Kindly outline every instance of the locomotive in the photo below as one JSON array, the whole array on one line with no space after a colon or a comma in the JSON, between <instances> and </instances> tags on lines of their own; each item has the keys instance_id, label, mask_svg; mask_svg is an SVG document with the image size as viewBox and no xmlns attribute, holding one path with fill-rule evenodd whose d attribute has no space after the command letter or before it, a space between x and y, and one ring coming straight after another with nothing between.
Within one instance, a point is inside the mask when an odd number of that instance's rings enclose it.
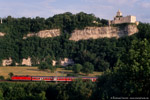
<instances>
[{"instance_id":1,"label":"locomotive","mask_svg":"<svg viewBox=\"0 0 150 100\"><path fill-rule=\"evenodd\" d=\"M57 81L60 82L58 81L63 82L68 82L73 81L77 79L88 80L92 80L90 81L95 82L97 79L97 77L77 77L63 76L12 76L11 79L13 81L42 81L53 82Z\"/></svg>"}]
</instances>

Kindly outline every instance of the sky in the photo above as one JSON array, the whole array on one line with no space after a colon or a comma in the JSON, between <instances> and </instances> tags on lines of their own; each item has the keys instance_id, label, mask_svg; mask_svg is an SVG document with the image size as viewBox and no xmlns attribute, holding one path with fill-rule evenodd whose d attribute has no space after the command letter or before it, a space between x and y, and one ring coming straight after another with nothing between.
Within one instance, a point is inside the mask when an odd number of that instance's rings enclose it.
<instances>
[{"instance_id":1,"label":"sky","mask_svg":"<svg viewBox=\"0 0 150 100\"><path fill-rule=\"evenodd\" d=\"M33 17L31 18L38 16L46 18L51 17L56 14L64 13L66 12L70 12L74 14L81 12L84 12L89 14L93 14L101 19L103 18L104 19L112 20L118 10L120 9L120 10L123 14L123 16L132 15L136 16L138 21L149 23L150 23L150 0L0 0L0 17L4 18L10 15L16 18L21 17Z\"/></svg>"}]
</instances>

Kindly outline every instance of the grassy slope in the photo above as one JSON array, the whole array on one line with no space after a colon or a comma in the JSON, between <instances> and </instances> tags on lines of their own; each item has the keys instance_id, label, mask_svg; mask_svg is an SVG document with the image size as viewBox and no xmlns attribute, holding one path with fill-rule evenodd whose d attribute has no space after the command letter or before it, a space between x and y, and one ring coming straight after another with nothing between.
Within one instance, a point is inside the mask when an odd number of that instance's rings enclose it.
<instances>
[{"instance_id":1,"label":"grassy slope","mask_svg":"<svg viewBox=\"0 0 150 100\"><path fill-rule=\"evenodd\" d=\"M11 72L15 75L24 75L39 76L56 76L56 72L57 70L57 76L65 76L69 73L74 73L70 70L64 70L64 68L56 68L58 69L53 73L52 74L50 70L40 71L42 70L40 70L36 67L19 67L13 66L15 67L10 66L12 67L0 67L0 77L1 75L4 76L6 78L10 77L7 75ZM101 75L101 72L94 72L93 74L89 74L89 76L92 76ZM85 74L81 73L79 74L83 75Z\"/></svg>"}]
</instances>

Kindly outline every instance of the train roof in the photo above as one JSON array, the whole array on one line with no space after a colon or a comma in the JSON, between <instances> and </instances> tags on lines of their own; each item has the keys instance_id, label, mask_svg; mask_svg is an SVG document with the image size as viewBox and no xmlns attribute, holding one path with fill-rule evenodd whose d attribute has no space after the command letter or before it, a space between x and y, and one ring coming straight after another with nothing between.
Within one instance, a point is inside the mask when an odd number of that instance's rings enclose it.
<instances>
[{"instance_id":1,"label":"train roof","mask_svg":"<svg viewBox=\"0 0 150 100\"><path fill-rule=\"evenodd\" d=\"M82 76L84 77L80 76L79 77L73 76L30 76L28 75L24 76L20 75L16 75L12 77L61 77L74 78L99 78L97 77L90 77Z\"/></svg>"}]
</instances>

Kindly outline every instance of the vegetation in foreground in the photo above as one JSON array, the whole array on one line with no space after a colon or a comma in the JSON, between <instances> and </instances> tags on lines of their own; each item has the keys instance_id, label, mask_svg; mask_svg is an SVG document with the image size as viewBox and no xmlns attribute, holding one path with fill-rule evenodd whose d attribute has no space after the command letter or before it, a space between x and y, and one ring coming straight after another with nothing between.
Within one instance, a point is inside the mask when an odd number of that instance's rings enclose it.
<instances>
[{"instance_id":1,"label":"vegetation in foreground","mask_svg":"<svg viewBox=\"0 0 150 100\"><path fill-rule=\"evenodd\" d=\"M78 99L81 100L89 100L87 99L91 98L92 94L94 91L95 83L93 83L90 81L83 82L82 80L78 80L71 83L65 84L67 83L55 84L47 83L43 82L27 83L0 83L0 100L69 100L67 99L72 100Z\"/></svg>"}]
</instances>

